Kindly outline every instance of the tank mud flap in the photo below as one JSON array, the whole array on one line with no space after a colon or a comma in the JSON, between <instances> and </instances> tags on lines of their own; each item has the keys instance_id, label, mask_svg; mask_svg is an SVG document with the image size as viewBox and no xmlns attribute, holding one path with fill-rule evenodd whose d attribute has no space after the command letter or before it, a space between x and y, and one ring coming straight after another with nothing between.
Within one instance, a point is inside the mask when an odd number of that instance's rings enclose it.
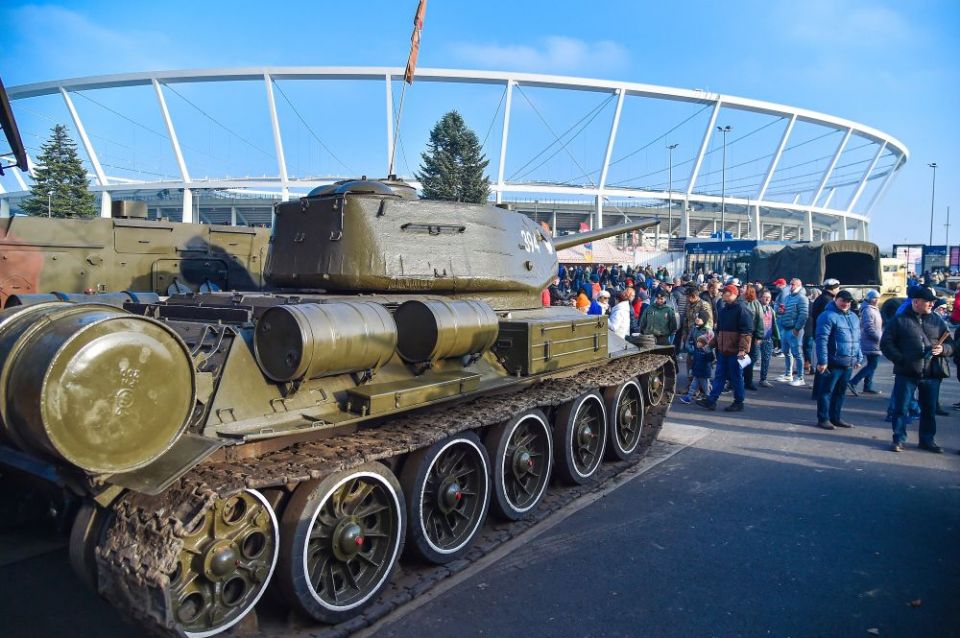
<instances>
[{"instance_id":1,"label":"tank mud flap","mask_svg":"<svg viewBox=\"0 0 960 638\"><path fill-rule=\"evenodd\" d=\"M110 476L108 481L113 484L149 495L159 494L168 488L175 481L212 454L224 445L224 441L186 433L165 453L147 466L133 471Z\"/></svg>"}]
</instances>

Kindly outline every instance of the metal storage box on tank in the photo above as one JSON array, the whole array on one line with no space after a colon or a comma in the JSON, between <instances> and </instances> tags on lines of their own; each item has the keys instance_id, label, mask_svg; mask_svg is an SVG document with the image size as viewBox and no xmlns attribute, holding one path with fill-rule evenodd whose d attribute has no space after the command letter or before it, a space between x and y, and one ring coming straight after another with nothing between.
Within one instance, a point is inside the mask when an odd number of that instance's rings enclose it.
<instances>
[{"instance_id":1,"label":"metal storage box on tank","mask_svg":"<svg viewBox=\"0 0 960 638\"><path fill-rule=\"evenodd\" d=\"M500 333L494 349L502 359L504 365L510 373L525 375L536 374L606 358L608 351L607 341L608 335L606 316L585 316L571 309L553 309L547 314L542 311L527 313L516 313L508 320L500 321Z\"/></svg>"}]
</instances>

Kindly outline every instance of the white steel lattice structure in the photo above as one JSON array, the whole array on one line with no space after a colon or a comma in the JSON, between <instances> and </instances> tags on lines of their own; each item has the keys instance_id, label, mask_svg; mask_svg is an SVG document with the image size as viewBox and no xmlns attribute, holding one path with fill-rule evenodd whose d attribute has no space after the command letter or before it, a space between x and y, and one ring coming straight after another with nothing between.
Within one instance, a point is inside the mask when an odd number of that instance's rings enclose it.
<instances>
[{"instance_id":1,"label":"white steel lattice structure","mask_svg":"<svg viewBox=\"0 0 960 638\"><path fill-rule=\"evenodd\" d=\"M908 148L894 137L876 129L838 117L785 105L701 91L623 82L544 75L472 70L418 69L416 83L498 86L503 90L498 157L491 157L491 192L497 203L514 201L516 207L536 216L552 215L553 227L582 219L597 227L626 215L624 208L662 209L669 201L670 235L686 237L716 231L719 206L726 209L725 230L754 239L814 239L850 236L867 239L870 214L909 157ZM172 202L149 201L151 207L177 206L184 221L203 221L204 210L228 210L231 223L246 223L252 214L269 210L275 200L289 198L290 194L355 175L340 175L322 179L297 177L288 173L282 122L278 114L274 86L277 81L354 81L382 83L384 99L382 149L364 172L383 175L394 151L395 82L403 78L403 68L361 67L260 67L252 68L132 73L37 83L9 88L15 114L21 101L40 96L61 96L92 171L92 190L101 193L102 215L109 215L111 199L147 192L183 193ZM241 81L261 84L270 118L256 125L271 128L277 174L250 178L195 177L181 147L181 134L167 104L169 87L197 83L212 84ZM506 177L516 90L534 88L607 95L614 106L595 179L558 183L512 180ZM98 145L88 133L72 97L77 93L137 86L152 88L178 172L175 179L135 180L112 177L100 162ZM702 106L706 123L697 136L696 153L683 169L671 162L669 186L623 185L608 182L615 149L625 142L619 132L624 106L637 99ZM702 189L704 160L710 153L722 111L758 114L784 120L782 133L771 147L754 159L767 164L755 183L727 192L725 159L723 193ZM820 127L839 138L816 171L801 178L777 178L783 153L793 147L796 126L804 124ZM842 177L836 168L854 137L869 146L867 158L852 164L859 175ZM21 174L14 172L20 190L0 189L0 212L7 214L26 193L29 185ZM841 187L850 190L845 202L833 196ZM793 198L775 199L789 193L791 184L798 185ZM202 206L193 200L195 196L205 198ZM863 197L871 184L872 196ZM777 181L782 185L773 197Z\"/></svg>"}]
</instances>

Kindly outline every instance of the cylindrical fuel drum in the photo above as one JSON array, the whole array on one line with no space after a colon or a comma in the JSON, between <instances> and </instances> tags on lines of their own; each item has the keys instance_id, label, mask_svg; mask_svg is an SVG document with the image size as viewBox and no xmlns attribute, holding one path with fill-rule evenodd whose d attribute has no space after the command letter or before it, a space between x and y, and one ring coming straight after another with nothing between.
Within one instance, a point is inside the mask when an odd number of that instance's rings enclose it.
<instances>
[{"instance_id":1,"label":"cylindrical fuel drum","mask_svg":"<svg viewBox=\"0 0 960 638\"><path fill-rule=\"evenodd\" d=\"M379 303L362 301L336 301L338 302L279 305L266 310L257 322L254 338L255 355L262 372L277 383L379 368L393 356L397 342L397 327L388 310Z\"/></svg>"},{"instance_id":2,"label":"cylindrical fuel drum","mask_svg":"<svg viewBox=\"0 0 960 638\"><path fill-rule=\"evenodd\" d=\"M496 340L499 328L498 318L492 308L484 302L468 300L411 300L400 305L394 315L398 330L398 352L405 361L416 363L480 353L490 350Z\"/></svg>"},{"instance_id":3,"label":"cylindrical fuel drum","mask_svg":"<svg viewBox=\"0 0 960 638\"><path fill-rule=\"evenodd\" d=\"M11 439L26 449L60 458L90 473L118 473L144 467L169 449L186 428L195 405L195 374L190 353L180 337L163 323L102 304L47 303L23 308L0 323L0 418Z\"/></svg>"}]
</instances>

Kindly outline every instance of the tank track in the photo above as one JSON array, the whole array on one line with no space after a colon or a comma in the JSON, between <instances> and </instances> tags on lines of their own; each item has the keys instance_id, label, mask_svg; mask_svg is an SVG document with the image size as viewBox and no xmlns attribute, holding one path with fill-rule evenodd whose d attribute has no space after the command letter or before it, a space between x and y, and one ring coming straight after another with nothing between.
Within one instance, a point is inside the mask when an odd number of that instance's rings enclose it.
<instances>
[{"instance_id":1,"label":"tank track","mask_svg":"<svg viewBox=\"0 0 960 638\"><path fill-rule=\"evenodd\" d=\"M316 479L372 461L379 461L419 449L459 432L495 425L523 411L535 408L554 408L591 389L609 387L664 366L666 382L662 401L646 410L644 433L638 449L638 456L647 451L659 434L674 394L676 373L674 362L669 356L641 353L588 369L567 377L544 380L516 394L486 396L398 417L381 426L330 439L299 444L252 459L202 464L161 494L152 496L130 492L112 506L116 518L96 552L100 593L116 607L156 636L179 636L169 600L170 579L183 546L183 539L218 499L247 488L262 489Z\"/></svg>"}]
</instances>

